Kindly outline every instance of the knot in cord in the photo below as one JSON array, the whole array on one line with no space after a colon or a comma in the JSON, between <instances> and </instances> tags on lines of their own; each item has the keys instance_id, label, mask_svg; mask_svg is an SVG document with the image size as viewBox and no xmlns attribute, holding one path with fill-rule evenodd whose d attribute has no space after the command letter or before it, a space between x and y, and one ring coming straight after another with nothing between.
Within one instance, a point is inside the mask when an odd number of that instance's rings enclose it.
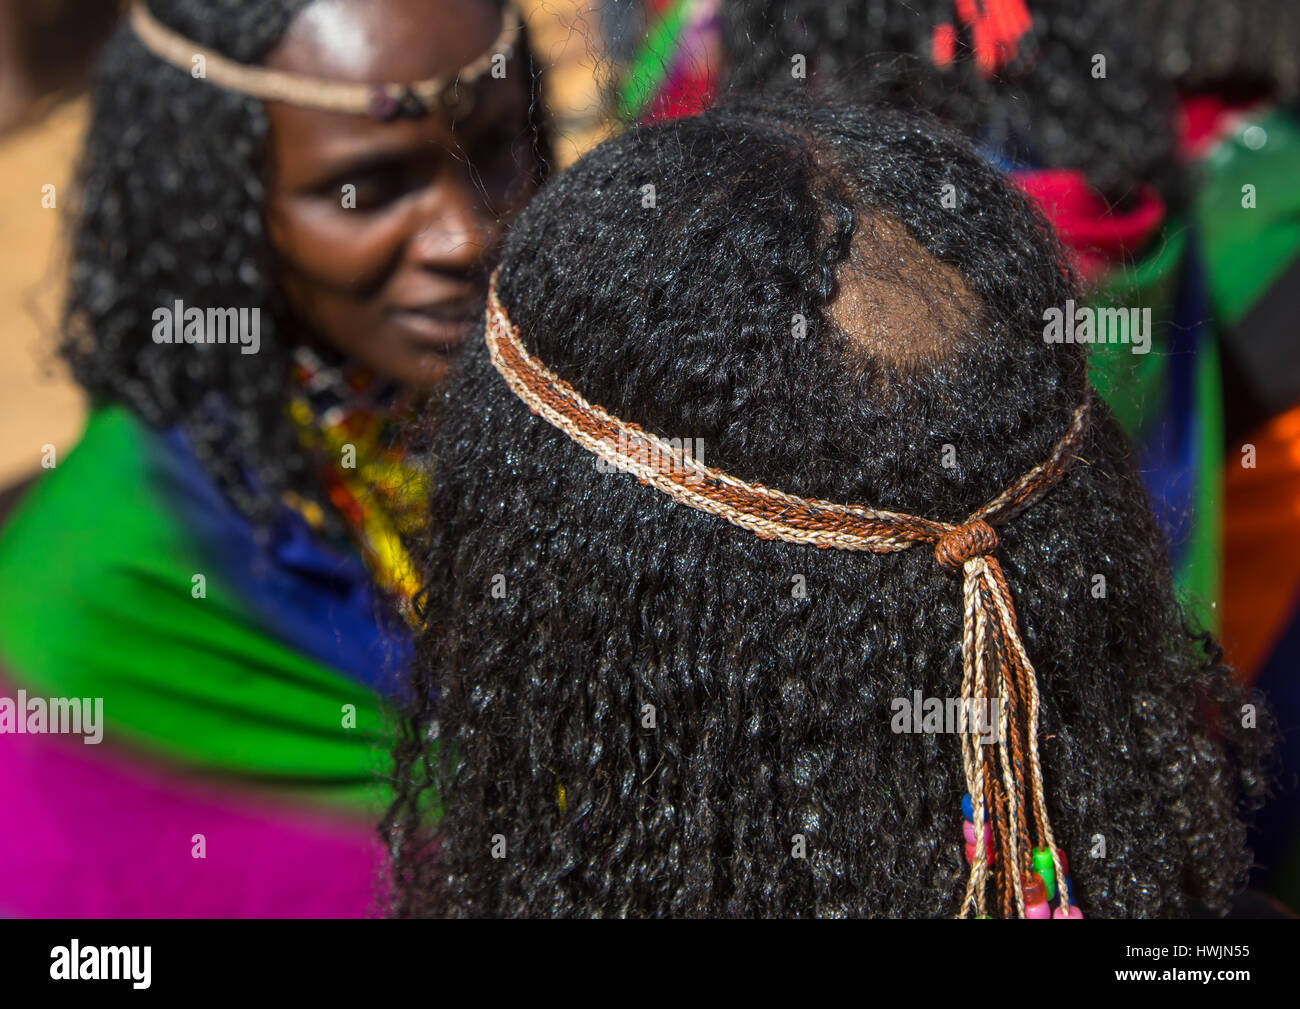
<instances>
[{"instance_id":1,"label":"knot in cord","mask_svg":"<svg viewBox=\"0 0 1300 1009\"><path fill-rule=\"evenodd\" d=\"M998 537L993 528L984 520L976 520L952 529L937 542L935 548L935 558L943 566L956 569L962 568L966 561L992 553L998 547Z\"/></svg>"}]
</instances>

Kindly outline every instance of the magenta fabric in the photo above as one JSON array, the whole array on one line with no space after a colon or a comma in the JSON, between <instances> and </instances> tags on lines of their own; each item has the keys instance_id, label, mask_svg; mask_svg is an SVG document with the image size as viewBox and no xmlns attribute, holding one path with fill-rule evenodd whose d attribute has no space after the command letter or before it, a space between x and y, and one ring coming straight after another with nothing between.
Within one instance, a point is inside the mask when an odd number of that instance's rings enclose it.
<instances>
[{"instance_id":1,"label":"magenta fabric","mask_svg":"<svg viewBox=\"0 0 1300 1009\"><path fill-rule=\"evenodd\" d=\"M299 809L232 789L218 789L74 737L0 734L0 917L360 917L382 913L384 855L374 825L336 819L314 810ZM206 859L192 858L194 834L206 837Z\"/></svg>"}]
</instances>

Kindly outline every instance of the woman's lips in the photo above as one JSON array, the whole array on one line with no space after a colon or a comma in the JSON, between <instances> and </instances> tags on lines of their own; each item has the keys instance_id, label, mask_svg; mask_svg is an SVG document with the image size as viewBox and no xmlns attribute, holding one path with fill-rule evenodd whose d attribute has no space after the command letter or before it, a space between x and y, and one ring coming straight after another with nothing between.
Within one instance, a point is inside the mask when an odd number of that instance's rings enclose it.
<instances>
[{"instance_id":1,"label":"woman's lips","mask_svg":"<svg viewBox=\"0 0 1300 1009\"><path fill-rule=\"evenodd\" d=\"M423 346L441 350L453 350L465 341L471 328L481 313L481 308L472 311L468 306L427 305L427 306L392 308L389 313L391 318L410 333Z\"/></svg>"}]
</instances>

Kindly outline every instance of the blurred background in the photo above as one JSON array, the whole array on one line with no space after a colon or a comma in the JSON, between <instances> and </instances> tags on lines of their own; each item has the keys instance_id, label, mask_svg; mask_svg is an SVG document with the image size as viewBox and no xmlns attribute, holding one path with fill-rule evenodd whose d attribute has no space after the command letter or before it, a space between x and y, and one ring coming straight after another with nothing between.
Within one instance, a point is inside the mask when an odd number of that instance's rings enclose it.
<instances>
[{"instance_id":1,"label":"blurred background","mask_svg":"<svg viewBox=\"0 0 1300 1009\"><path fill-rule=\"evenodd\" d=\"M1145 0L1090 2L827 0L525 0L521 4L544 78L556 160L562 168L610 133L636 121L691 114L729 85L790 83L792 55L806 54L814 83L896 73L1004 168L1053 222L1097 300L1158 305L1163 335L1149 360L1099 354L1094 379L1136 442L1190 609L1223 640L1228 660L1270 697L1285 733L1277 799L1257 834L1258 885L1293 903L1300 901L1300 344L1300 94L1298 4L1276 0ZM0 522L40 470L47 445L62 457L83 431L88 404L55 355L66 269L65 245L70 188L89 111L86 91L97 53L124 12L118 0L0 0ZM1114 68L1140 66L1141 88L1095 88L1096 52L1110 53ZM899 71L900 54L921 68Z\"/></svg>"}]
</instances>

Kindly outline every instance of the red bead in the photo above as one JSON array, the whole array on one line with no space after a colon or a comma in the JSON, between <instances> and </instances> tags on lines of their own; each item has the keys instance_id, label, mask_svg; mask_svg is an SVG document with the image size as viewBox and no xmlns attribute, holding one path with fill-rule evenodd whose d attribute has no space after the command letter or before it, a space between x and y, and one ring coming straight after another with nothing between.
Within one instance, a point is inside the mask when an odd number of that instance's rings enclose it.
<instances>
[{"instance_id":1,"label":"red bead","mask_svg":"<svg viewBox=\"0 0 1300 1009\"><path fill-rule=\"evenodd\" d=\"M1022 885L1025 905L1044 903L1046 899L1045 887L1040 877L1036 874L1031 874L1024 877Z\"/></svg>"}]
</instances>

